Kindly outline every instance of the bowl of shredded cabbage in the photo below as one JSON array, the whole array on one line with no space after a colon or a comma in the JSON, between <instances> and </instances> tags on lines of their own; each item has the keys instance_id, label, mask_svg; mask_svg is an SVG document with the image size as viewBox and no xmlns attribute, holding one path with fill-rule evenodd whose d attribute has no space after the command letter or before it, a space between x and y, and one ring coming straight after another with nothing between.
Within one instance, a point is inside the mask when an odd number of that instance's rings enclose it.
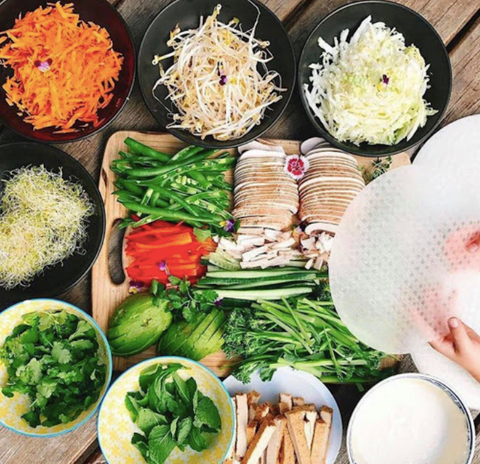
<instances>
[{"instance_id":1,"label":"bowl of shredded cabbage","mask_svg":"<svg viewBox=\"0 0 480 464\"><path fill-rule=\"evenodd\" d=\"M425 141L433 132L440 122L447 108L452 88L452 73L448 54L441 38L432 26L416 12L400 4L377 0L358 2L346 5L334 11L319 24L306 42L299 64L299 84L302 101L310 120L321 135L333 144L348 152L365 156L386 156L404 151Z\"/></svg>"},{"instance_id":2,"label":"bowl of shredded cabbage","mask_svg":"<svg viewBox=\"0 0 480 464\"><path fill-rule=\"evenodd\" d=\"M27 298L57 296L73 286L86 275L95 261L103 243L105 232L105 213L102 199L93 179L83 166L76 160L62 151L47 145L30 142L20 142L0 146L0 235L2 239L0 245L0 299L2 303L19 301Z\"/></svg>"},{"instance_id":3,"label":"bowl of shredded cabbage","mask_svg":"<svg viewBox=\"0 0 480 464\"><path fill-rule=\"evenodd\" d=\"M260 136L280 117L287 105L294 88L296 75L296 63L292 45L288 35L279 19L263 4L254 0L176 0L167 6L153 21L146 33L140 48L138 65L140 86L147 106L160 124L176 136L188 143L210 148L229 148L241 145Z\"/></svg>"}]
</instances>

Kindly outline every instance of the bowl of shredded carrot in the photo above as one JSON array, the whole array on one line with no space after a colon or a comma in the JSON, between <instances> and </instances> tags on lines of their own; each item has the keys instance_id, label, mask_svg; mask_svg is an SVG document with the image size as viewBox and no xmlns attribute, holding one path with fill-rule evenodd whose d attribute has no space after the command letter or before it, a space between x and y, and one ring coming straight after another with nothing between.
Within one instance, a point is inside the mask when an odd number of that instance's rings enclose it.
<instances>
[{"instance_id":1,"label":"bowl of shredded carrot","mask_svg":"<svg viewBox=\"0 0 480 464\"><path fill-rule=\"evenodd\" d=\"M47 0L7 0L0 4L0 121L14 131L27 138L50 143L75 141L88 137L105 127L117 116L126 103L133 87L135 75L135 51L131 35L125 21L107 0L73 0L54 3Z\"/></svg>"}]
</instances>

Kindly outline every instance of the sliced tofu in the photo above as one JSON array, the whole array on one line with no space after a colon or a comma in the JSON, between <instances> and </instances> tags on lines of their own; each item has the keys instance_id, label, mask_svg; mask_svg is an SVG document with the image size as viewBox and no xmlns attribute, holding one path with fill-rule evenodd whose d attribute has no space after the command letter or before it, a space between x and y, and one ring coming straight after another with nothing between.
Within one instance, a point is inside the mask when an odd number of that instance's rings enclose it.
<instances>
[{"instance_id":1,"label":"sliced tofu","mask_svg":"<svg viewBox=\"0 0 480 464\"><path fill-rule=\"evenodd\" d=\"M286 427L284 435L284 440L282 446L280 459L278 464L294 464L296 463L294 446L287 427Z\"/></svg>"},{"instance_id":2,"label":"sliced tofu","mask_svg":"<svg viewBox=\"0 0 480 464\"><path fill-rule=\"evenodd\" d=\"M293 443L287 426L284 431L284 434L282 442L280 459L278 464L295 464L296 461L295 457L295 453ZM279 407L280 413L284 415L293 408L293 398L291 394L281 393L279 396L279 400L280 402Z\"/></svg>"},{"instance_id":3,"label":"sliced tofu","mask_svg":"<svg viewBox=\"0 0 480 464\"><path fill-rule=\"evenodd\" d=\"M316 410L312 411L310 410L306 410L304 418L304 429L307 442L310 452L311 452L315 429L317 417L318 417Z\"/></svg>"},{"instance_id":4,"label":"sliced tofu","mask_svg":"<svg viewBox=\"0 0 480 464\"><path fill-rule=\"evenodd\" d=\"M241 462L241 464L257 464L267 447L276 429L275 421L269 419L265 419L262 423L258 432L249 447L244 457Z\"/></svg>"},{"instance_id":5,"label":"sliced tofu","mask_svg":"<svg viewBox=\"0 0 480 464\"><path fill-rule=\"evenodd\" d=\"M311 458L312 464L325 464L326 460L325 459L328 449L328 427L326 423L322 419L318 419L315 425L315 429L311 452Z\"/></svg>"},{"instance_id":6,"label":"sliced tofu","mask_svg":"<svg viewBox=\"0 0 480 464\"><path fill-rule=\"evenodd\" d=\"M254 420L248 423L246 434L247 444L247 448L249 447L252 442L254 438L257 431L258 422Z\"/></svg>"},{"instance_id":7,"label":"sliced tofu","mask_svg":"<svg viewBox=\"0 0 480 464\"><path fill-rule=\"evenodd\" d=\"M281 393L279 396L279 403L283 403L287 405L288 409L286 410L291 410L293 406L293 399L292 395L285 393Z\"/></svg>"},{"instance_id":8,"label":"sliced tofu","mask_svg":"<svg viewBox=\"0 0 480 464\"><path fill-rule=\"evenodd\" d=\"M320 411L320 418L326 423L325 440L324 445L321 449L320 459L319 464L326 464L326 462L328 451L328 447L332 428L333 418L333 410L327 406L323 406Z\"/></svg>"},{"instance_id":9,"label":"sliced tofu","mask_svg":"<svg viewBox=\"0 0 480 464\"><path fill-rule=\"evenodd\" d=\"M247 437L248 415L248 398L247 394L238 394L235 396L236 402L236 438L235 455L236 459L240 461L246 455L247 449Z\"/></svg>"},{"instance_id":10,"label":"sliced tofu","mask_svg":"<svg viewBox=\"0 0 480 464\"><path fill-rule=\"evenodd\" d=\"M259 401L261 396L258 392L254 391L253 391L249 393L248 394L249 415L249 421L253 420L255 416L255 412Z\"/></svg>"},{"instance_id":11,"label":"sliced tofu","mask_svg":"<svg viewBox=\"0 0 480 464\"><path fill-rule=\"evenodd\" d=\"M268 415L270 410L270 407L269 403L264 403L257 406L254 418L255 421L260 422Z\"/></svg>"},{"instance_id":12,"label":"sliced tofu","mask_svg":"<svg viewBox=\"0 0 480 464\"><path fill-rule=\"evenodd\" d=\"M286 423L287 421L285 417L281 416L277 416L274 420L275 425L276 429L269 443L266 451L266 455L265 464L276 464L278 463L280 451L282 444L284 433L287 425Z\"/></svg>"},{"instance_id":13,"label":"sliced tofu","mask_svg":"<svg viewBox=\"0 0 480 464\"><path fill-rule=\"evenodd\" d=\"M306 412L302 410L293 410L286 413L288 429L294 446L296 456L299 464L312 464L309 446L305 432L305 427L304 423Z\"/></svg>"},{"instance_id":14,"label":"sliced tofu","mask_svg":"<svg viewBox=\"0 0 480 464\"><path fill-rule=\"evenodd\" d=\"M294 397L293 400L293 405L294 407L299 406L303 406L305 405L305 401L304 398L298 397Z\"/></svg>"}]
</instances>

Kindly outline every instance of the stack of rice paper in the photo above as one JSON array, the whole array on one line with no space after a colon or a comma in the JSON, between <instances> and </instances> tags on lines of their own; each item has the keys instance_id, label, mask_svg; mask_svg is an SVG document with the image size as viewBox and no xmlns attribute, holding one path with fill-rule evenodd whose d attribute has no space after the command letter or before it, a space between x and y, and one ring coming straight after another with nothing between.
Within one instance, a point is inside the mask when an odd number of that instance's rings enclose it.
<instances>
[{"instance_id":1,"label":"stack of rice paper","mask_svg":"<svg viewBox=\"0 0 480 464\"><path fill-rule=\"evenodd\" d=\"M243 152L236 166L235 173L234 205L233 216L239 221L242 228L249 227L258 227L279 230L290 228L294 221L294 215L298 212L299 201L296 181L285 172L286 155L282 152L259 149L252 149Z\"/></svg>"},{"instance_id":2,"label":"stack of rice paper","mask_svg":"<svg viewBox=\"0 0 480 464\"><path fill-rule=\"evenodd\" d=\"M334 148L324 142L319 144L306 154L310 166L306 174L299 182L299 191L300 205L299 218L306 226L307 234L320 229L334 234L349 204L365 186L365 182L360 171L356 160L353 156Z\"/></svg>"}]
</instances>

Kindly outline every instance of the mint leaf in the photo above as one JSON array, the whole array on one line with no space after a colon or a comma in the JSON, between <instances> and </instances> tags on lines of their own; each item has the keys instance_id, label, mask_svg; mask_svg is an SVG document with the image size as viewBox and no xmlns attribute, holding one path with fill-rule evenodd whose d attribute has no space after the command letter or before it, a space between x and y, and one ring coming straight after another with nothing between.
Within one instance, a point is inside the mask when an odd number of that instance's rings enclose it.
<instances>
[{"instance_id":1,"label":"mint leaf","mask_svg":"<svg viewBox=\"0 0 480 464\"><path fill-rule=\"evenodd\" d=\"M195 412L194 427L201 428L205 426L212 430L219 431L221 428L221 419L219 414L218 409L213 402L209 397L203 396L198 403L197 407L195 408Z\"/></svg>"},{"instance_id":2,"label":"mint leaf","mask_svg":"<svg viewBox=\"0 0 480 464\"><path fill-rule=\"evenodd\" d=\"M190 417L186 417L179 422L177 429L177 435L176 440L178 445L182 445L186 443L190 432L192 428L193 424L193 419Z\"/></svg>"},{"instance_id":3,"label":"mint leaf","mask_svg":"<svg viewBox=\"0 0 480 464\"><path fill-rule=\"evenodd\" d=\"M188 443L189 445L194 451L201 452L208 448L207 442L200 429L196 427L192 427L188 437Z\"/></svg>"},{"instance_id":4,"label":"mint leaf","mask_svg":"<svg viewBox=\"0 0 480 464\"><path fill-rule=\"evenodd\" d=\"M149 450L148 446L148 442L146 438L142 435L138 433L134 433L131 442L140 452L145 460L147 460L148 450Z\"/></svg>"},{"instance_id":5,"label":"mint leaf","mask_svg":"<svg viewBox=\"0 0 480 464\"><path fill-rule=\"evenodd\" d=\"M159 414L154 412L149 409L145 408L141 408L138 414L138 418L136 422L138 426L142 431L144 433L148 436L154 427L158 425L167 425L167 420L165 416Z\"/></svg>"},{"instance_id":6,"label":"mint leaf","mask_svg":"<svg viewBox=\"0 0 480 464\"><path fill-rule=\"evenodd\" d=\"M148 438L148 446L149 448L147 457L151 462L153 464L164 464L175 447L176 444L171 435L169 425L158 425L152 430Z\"/></svg>"}]
</instances>

